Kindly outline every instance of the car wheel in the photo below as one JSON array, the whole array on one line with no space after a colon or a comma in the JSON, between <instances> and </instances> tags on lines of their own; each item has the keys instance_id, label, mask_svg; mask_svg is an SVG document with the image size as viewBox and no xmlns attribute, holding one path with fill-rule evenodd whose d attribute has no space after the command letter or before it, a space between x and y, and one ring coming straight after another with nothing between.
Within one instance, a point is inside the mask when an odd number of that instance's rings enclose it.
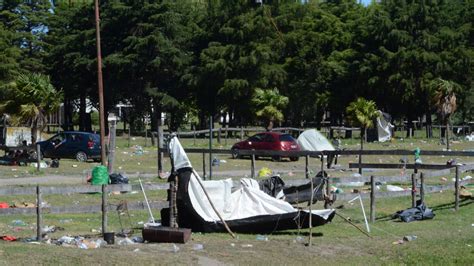
<instances>
[{"instance_id":1,"label":"car wheel","mask_svg":"<svg viewBox=\"0 0 474 266\"><path fill-rule=\"evenodd\" d=\"M299 157L290 157L290 161L298 161L299 159Z\"/></svg>"},{"instance_id":2,"label":"car wheel","mask_svg":"<svg viewBox=\"0 0 474 266\"><path fill-rule=\"evenodd\" d=\"M81 151L80 151L76 153L76 157L75 155L77 161L82 162L86 162L88 158L87 159L87 154L85 152Z\"/></svg>"},{"instance_id":3,"label":"car wheel","mask_svg":"<svg viewBox=\"0 0 474 266\"><path fill-rule=\"evenodd\" d=\"M273 156L272 159L272 161L276 162L280 162L281 160L281 156Z\"/></svg>"},{"instance_id":4,"label":"car wheel","mask_svg":"<svg viewBox=\"0 0 474 266\"><path fill-rule=\"evenodd\" d=\"M231 150L231 153L233 159L238 159L240 157L238 153L238 149L234 148Z\"/></svg>"}]
</instances>

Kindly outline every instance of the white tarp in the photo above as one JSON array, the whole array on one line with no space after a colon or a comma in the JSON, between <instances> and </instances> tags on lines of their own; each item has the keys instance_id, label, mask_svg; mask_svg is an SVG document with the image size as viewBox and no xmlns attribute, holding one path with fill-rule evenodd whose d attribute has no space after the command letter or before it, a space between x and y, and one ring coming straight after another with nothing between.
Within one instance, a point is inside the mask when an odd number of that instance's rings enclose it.
<instances>
[{"instance_id":1,"label":"white tarp","mask_svg":"<svg viewBox=\"0 0 474 266\"><path fill-rule=\"evenodd\" d=\"M202 182L211 199L217 210L225 221L242 219L254 216L265 215L285 214L298 211L289 203L272 197L262 191L251 180L242 180L240 189L231 193L232 183L231 179L212 181L203 181L194 170L189 181L188 191L191 202L195 211L206 221L219 221L219 218L213 209L199 183L198 178ZM184 167L192 167L177 137L170 140L170 148L176 169L177 170ZM327 219L334 210L329 209L327 210L313 210L312 213Z\"/></svg>"},{"instance_id":2,"label":"white tarp","mask_svg":"<svg viewBox=\"0 0 474 266\"><path fill-rule=\"evenodd\" d=\"M315 129L309 129L300 134L300 135L297 140L297 141L300 146L301 150L314 151L323 151L327 150L330 151L334 151L335 149L331 143L318 131Z\"/></svg>"},{"instance_id":3,"label":"white tarp","mask_svg":"<svg viewBox=\"0 0 474 266\"><path fill-rule=\"evenodd\" d=\"M386 120L382 112L380 110L379 112L379 116L376 120L377 125L378 141L381 142L389 141L392 137L392 133L391 132L393 127L394 127L390 122Z\"/></svg>"}]
</instances>

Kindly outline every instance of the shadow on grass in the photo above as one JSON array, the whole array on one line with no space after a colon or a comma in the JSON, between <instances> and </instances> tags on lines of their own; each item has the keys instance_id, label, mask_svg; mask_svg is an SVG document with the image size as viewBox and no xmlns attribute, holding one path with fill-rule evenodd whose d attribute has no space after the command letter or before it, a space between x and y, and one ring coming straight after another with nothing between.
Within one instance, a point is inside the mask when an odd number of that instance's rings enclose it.
<instances>
[{"instance_id":1,"label":"shadow on grass","mask_svg":"<svg viewBox=\"0 0 474 266\"><path fill-rule=\"evenodd\" d=\"M290 235L299 236L308 236L311 234L307 231L304 231L299 233L299 234L295 232L280 232L276 231L278 232L274 232L270 235L285 235L292 236ZM323 235L323 233L317 232L313 232L312 235L314 237L322 237ZM303 229L306 230L308 229Z\"/></svg>"}]
</instances>

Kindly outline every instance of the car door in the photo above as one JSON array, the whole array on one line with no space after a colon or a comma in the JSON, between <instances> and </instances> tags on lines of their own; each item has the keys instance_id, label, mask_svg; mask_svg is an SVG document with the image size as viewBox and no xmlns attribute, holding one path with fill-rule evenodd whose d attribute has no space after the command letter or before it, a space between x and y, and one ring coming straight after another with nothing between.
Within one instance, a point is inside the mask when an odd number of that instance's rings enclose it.
<instances>
[{"instance_id":1,"label":"car door","mask_svg":"<svg viewBox=\"0 0 474 266\"><path fill-rule=\"evenodd\" d=\"M51 138L49 141L48 147L45 152L45 156L47 157L54 158L61 158L63 157L65 153L65 149L66 135L65 133L59 133Z\"/></svg>"},{"instance_id":2,"label":"car door","mask_svg":"<svg viewBox=\"0 0 474 266\"><path fill-rule=\"evenodd\" d=\"M263 146L262 146L265 135L264 133L254 135L252 138L249 138L249 149L259 150L263 149Z\"/></svg>"},{"instance_id":3,"label":"car door","mask_svg":"<svg viewBox=\"0 0 474 266\"><path fill-rule=\"evenodd\" d=\"M66 137L66 141L64 149L64 156L68 158L75 158L76 154L80 151L84 151L84 147L82 147L82 145L84 141L84 137L82 134L78 133L68 133Z\"/></svg>"},{"instance_id":4,"label":"car door","mask_svg":"<svg viewBox=\"0 0 474 266\"><path fill-rule=\"evenodd\" d=\"M272 134L265 134L262 139L261 145L260 149L265 150L274 150L275 148L275 139Z\"/></svg>"}]
</instances>

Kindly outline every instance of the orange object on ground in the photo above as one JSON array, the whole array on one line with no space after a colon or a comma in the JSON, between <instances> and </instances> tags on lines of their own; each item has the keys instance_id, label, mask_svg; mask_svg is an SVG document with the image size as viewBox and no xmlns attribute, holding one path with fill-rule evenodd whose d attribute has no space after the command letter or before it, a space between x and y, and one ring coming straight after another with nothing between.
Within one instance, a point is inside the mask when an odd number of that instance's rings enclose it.
<instances>
[{"instance_id":1,"label":"orange object on ground","mask_svg":"<svg viewBox=\"0 0 474 266\"><path fill-rule=\"evenodd\" d=\"M16 237L8 235L4 235L6 236L0 236L0 240L1 239L5 241L16 241L17 239Z\"/></svg>"},{"instance_id":2,"label":"orange object on ground","mask_svg":"<svg viewBox=\"0 0 474 266\"><path fill-rule=\"evenodd\" d=\"M9 208L9 204L5 202L0 202L0 209L7 208Z\"/></svg>"}]
</instances>

